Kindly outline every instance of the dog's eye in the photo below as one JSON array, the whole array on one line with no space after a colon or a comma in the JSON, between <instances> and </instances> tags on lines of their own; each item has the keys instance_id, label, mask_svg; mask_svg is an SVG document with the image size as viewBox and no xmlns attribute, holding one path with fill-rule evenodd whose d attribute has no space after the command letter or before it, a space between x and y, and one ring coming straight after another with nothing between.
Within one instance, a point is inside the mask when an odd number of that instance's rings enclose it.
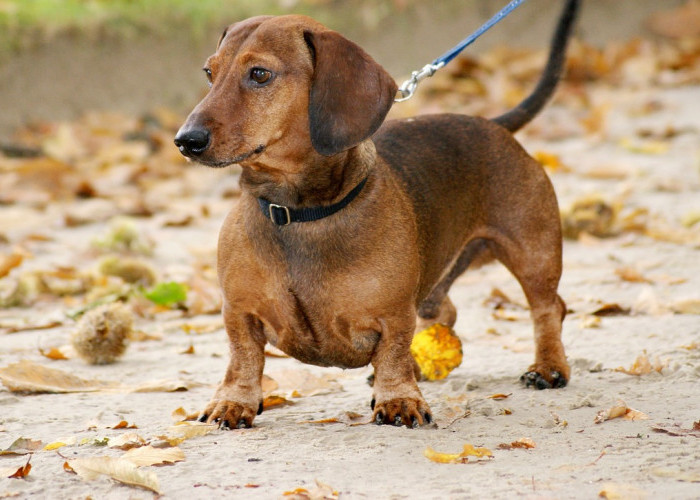
<instances>
[{"instance_id":1,"label":"dog's eye","mask_svg":"<svg viewBox=\"0 0 700 500\"><path fill-rule=\"evenodd\" d=\"M250 73L250 77L253 81L259 85L263 85L269 82L272 77L272 73L268 70L261 68L253 68Z\"/></svg>"},{"instance_id":2,"label":"dog's eye","mask_svg":"<svg viewBox=\"0 0 700 500\"><path fill-rule=\"evenodd\" d=\"M203 71L205 72L208 82L208 84L211 88L213 78L211 69L209 68L203 68Z\"/></svg>"}]
</instances>

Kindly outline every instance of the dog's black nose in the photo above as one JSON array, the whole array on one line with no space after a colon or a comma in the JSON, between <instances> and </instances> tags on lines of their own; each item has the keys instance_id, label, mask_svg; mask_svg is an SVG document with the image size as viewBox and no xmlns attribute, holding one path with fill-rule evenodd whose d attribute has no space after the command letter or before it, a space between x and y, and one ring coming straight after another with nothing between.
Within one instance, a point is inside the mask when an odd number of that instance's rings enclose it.
<instances>
[{"instance_id":1,"label":"dog's black nose","mask_svg":"<svg viewBox=\"0 0 700 500\"><path fill-rule=\"evenodd\" d=\"M175 144L183 155L196 157L202 154L207 148L210 142L210 134L208 130L204 128L194 128L185 130L181 129L177 134L174 140Z\"/></svg>"}]
</instances>

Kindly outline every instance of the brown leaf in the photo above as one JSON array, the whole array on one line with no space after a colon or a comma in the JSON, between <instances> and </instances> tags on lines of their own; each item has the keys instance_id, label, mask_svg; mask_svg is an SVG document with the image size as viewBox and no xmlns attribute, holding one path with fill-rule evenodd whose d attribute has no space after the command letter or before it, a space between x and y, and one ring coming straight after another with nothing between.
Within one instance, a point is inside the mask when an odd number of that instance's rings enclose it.
<instances>
[{"instance_id":1,"label":"brown leaf","mask_svg":"<svg viewBox=\"0 0 700 500\"><path fill-rule=\"evenodd\" d=\"M0 450L0 456L11 455L24 455L32 453L41 449L44 444L39 440L34 440L26 438L18 438L7 448L3 450Z\"/></svg>"},{"instance_id":2,"label":"brown leaf","mask_svg":"<svg viewBox=\"0 0 700 500\"><path fill-rule=\"evenodd\" d=\"M634 375L639 376L648 374L654 371L660 373L667 364L668 363L663 363L657 358L652 365L645 350L642 354L637 357L631 367L628 369L621 367L616 368L614 371L625 373L629 375Z\"/></svg>"},{"instance_id":3,"label":"brown leaf","mask_svg":"<svg viewBox=\"0 0 700 500\"><path fill-rule=\"evenodd\" d=\"M12 269L21 265L24 255L20 253L15 252L7 256L0 257L0 278L7 276Z\"/></svg>"},{"instance_id":4,"label":"brown leaf","mask_svg":"<svg viewBox=\"0 0 700 500\"><path fill-rule=\"evenodd\" d=\"M23 479L28 476L30 472L32 467L30 463L31 454L25 465L20 467L12 474L6 477L14 479Z\"/></svg>"},{"instance_id":5,"label":"brown leaf","mask_svg":"<svg viewBox=\"0 0 700 500\"><path fill-rule=\"evenodd\" d=\"M74 375L58 370L49 368L24 360L0 369L0 380L11 392L38 393L61 393L84 392L93 392L103 389L116 386L116 384L93 380L86 380Z\"/></svg>"},{"instance_id":6,"label":"brown leaf","mask_svg":"<svg viewBox=\"0 0 700 500\"><path fill-rule=\"evenodd\" d=\"M134 424L130 424L125 420L121 420L119 423L112 427L110 428L115 429L137 429L138 427Z\"/></svg>"},{"instance_id":7,"label":"brown leaf","mask_svg":"<svg viewBox=\"0 0 700 500\"><path fill-rule=\"evenodd\" d=\"M337 500L339 497L339 493L329 486L317 480L316 481L316 487L310 489L302 488L297 488L292 491L287 491L283 493L283 497L293 500Z\"/></svg>"},{"instance_id":8,"label":"brown leaf","mask_svg":"<svg viewBox=\"0 0 700 500\"><path fill-rule=\"evenodd\" d=\"M179 354L195 354L195 351L194 346L191 342L190 345L186 350L180 352Z\"/></svg>"},{"instance_id":9,"label":"brown leaf","mask_svg":"<svg viewBox=\"0 0 700 500\"><path fill-rule=\"evenodd\" d=\"M263 398L263 409L266 410L276 407L290 405L295 404L292 402L281 396L271 395Z\"/></svg>"},{"instance_id":10,"label":"brown leaf","mask_svg":"<svg viewBox=\"0 0 700 500\"><path fill-rule=\"evenodd\" d=\"M629 315L631 309L623 307L616 303L606 303L593 310L590 314L600 317L613 316L620 316Z\"/></svg>"},{"instance_id":11,"label":"brown leaf","mask_svg":"<svg viewBox=\"0 0 700 500\"><path fill-rule=\"evenodd\" d=\"M39 348L40 354L47 358L54 360L65 360L69 359L58 347L54 347L46 351L43 349Z\"/></svg>"},{"instance_id":12,"label":"brown leaf","mask_svg":"<svg viewBox=\"0 0 700 500\"><path fill-rule=\"evenodd\" d=\"M700 438L700 421L693 423L693 428L689 429L685 429L680 426L680 424L676 423L669 425L657 424L650 427L656 432L665 433L674 436L691 436L695 437Z\"/></svg>"},{"instance_id":13,"label":"brown leaf","mask_svg":"<svg viewBox=\"0 0 700 500\"><path fill-rule=\"evenodd\" d=\"M516 441L511 442L510 444L504 443L498 445L498 449L514 449L518 448L527 449L532 449L536 447L535 443L532 439L528 438L521 438Z\"/></svg>"},{"instance_id":14,"label":"brown leaf","mask_svg":"<svg viewBox=\"0 0 700 500\"><path fill-rule=\"evenodd\" d=\"M498 394L495 394L488 396L488 399L498 400L502 400L508 398L512 393L505 394L501 393L496 393Z\"/></svg>"},{"instance_id":15,"label":"brown leaf","mask_svg":"<svg viewBox=\"0 0 700 500\"><path fill-rule=\"evenodd\" d=\"M646 278L637 270L633 268L629 267L623 267L615 270L615 274L619 277L624 281L632 282L637 283L651 283L651 280Z\"/></svg>"}]
</instances>

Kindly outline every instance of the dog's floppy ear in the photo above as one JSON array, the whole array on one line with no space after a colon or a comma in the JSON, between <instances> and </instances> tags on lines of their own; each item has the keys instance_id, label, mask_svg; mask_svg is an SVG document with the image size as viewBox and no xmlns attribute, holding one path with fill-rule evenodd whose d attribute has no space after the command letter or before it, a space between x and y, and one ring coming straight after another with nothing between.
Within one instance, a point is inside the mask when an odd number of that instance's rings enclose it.
<instances>
[{"instance_id":1,"label":"dog's floppy ear","mask_svg":"<svg viewBox=\"0 0 700 500\"><path fill-rule=\"evenodd\" d=\"M396 83L388 73L357 45L331 30L324 31L304 31L304 37L311 53L314 67L309 99L309 116L311 141L315 150L327 157L355 146L370 136L378 129L392 105L397 91Z\"/></svg>"}]
</instances>

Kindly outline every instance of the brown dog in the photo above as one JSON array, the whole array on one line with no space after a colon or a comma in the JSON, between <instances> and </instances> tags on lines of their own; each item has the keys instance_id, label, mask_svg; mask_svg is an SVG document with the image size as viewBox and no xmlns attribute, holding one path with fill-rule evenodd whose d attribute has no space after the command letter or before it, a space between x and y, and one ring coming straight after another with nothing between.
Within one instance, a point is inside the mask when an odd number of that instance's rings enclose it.
<instances>
[{"instance_id":1,"label":"brown dog","mask_svg":"<svg viewBox=\"0 0 700 500\"><path fill-rule=\"evenodd\" d=\"M358 46L309 18L300 16L255 17L228 27L204 69L212 86L209 94L196 106L174 140L184 155L212 168L240 164L242 196L223 224L218 247L218 271L224 297L223 315L232 354L224 379L199 420L219 423L222 428L250 426L262 407L261 379L266 341L305 363L352 368L373 364L375 371L373 405L375 422L414 427L432 421L430 410L416 383L410 347L418 316L422 322L455 322L455 311L447 295L451 283L476 259L496 257L518 278L530 305L535 328L536 360L521 380L540 389L565 386L570 374L560 336L565 307L557 292L562 267L559 213L553 189L541 166L520 147L510 134L529 121L551 96L562 69L565 49L578 1L568 0L552 43L550 58L538 88L517 108L493 120L450 114L418 117L382 124L398 90L392 78Z\"/></svg>"}]
</instances>

